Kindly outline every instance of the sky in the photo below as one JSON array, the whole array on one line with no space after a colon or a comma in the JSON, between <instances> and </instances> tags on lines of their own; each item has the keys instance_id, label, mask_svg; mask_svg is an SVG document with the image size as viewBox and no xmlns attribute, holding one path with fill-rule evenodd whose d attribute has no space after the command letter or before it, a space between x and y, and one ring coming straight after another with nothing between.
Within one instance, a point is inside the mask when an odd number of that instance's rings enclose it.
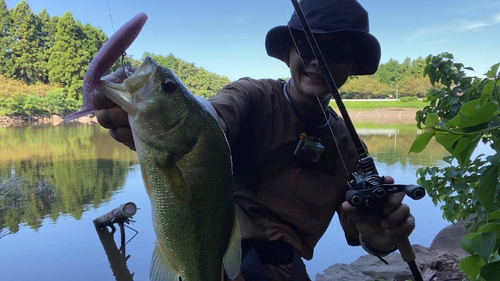
<instances>
[{"instance_id":1,"label":"sky","mask_svg":"<svg viewBox=\"0 0 500 281\"><path fill-rule=\"evenodd\" d=\"M290 76L287 66L282 62L267 55L264 45L266 33L272 28L279 25L286 25L294 8L289 0L255 0L251 1L231 0L157 0L87 0L83 1L69 0L26 0L33 12L38 13L45 7L50 16L61 16L68 10L76 20L102 29L110 37L113 33L113 25L115 30L139 12L148 14L148 19L141 33L128 50L128 54L139 60L146 51L159 55L172 54L181 59L233 80L247 76L255 78L281 78ZM403 0L358 0L368 10L370 21L370 31L380 42L382 49L381 64L392 58L401 62L407 57L412 59L448 52L453 54L456 62L460 62L475 69L472 75L481 76L494 64L500 62L500 0L421 0L417 1ZM13 8L21 0L6 0L8 9Z\"/></svg>"}]
</instances>

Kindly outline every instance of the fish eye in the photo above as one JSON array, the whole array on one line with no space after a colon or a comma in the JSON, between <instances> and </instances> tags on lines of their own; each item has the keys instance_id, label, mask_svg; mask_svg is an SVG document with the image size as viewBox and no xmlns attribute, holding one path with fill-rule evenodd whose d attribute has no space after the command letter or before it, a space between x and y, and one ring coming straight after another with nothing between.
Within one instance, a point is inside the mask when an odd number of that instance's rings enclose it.
<instances>
[{"instance_id":1,"label":"fish eye","mask_svg":"<svg viewBox=\"0 0 500 281\"><path fill-rule=\"evenodd\" d=\"M162 88L166 93L170 94L174 93L177 89L177 84L173 81L169 79L167 79L161 84Z\"/></svg>"}]
</instances>

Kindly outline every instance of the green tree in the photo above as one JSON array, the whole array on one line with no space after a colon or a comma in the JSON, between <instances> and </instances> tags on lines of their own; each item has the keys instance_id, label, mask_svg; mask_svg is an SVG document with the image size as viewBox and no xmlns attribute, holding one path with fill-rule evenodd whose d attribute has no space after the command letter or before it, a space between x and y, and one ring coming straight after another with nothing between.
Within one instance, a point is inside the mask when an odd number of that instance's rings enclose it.
<instances>
[{"instance_id":1,"label":"green tree","mask_svg":"<svg viewBox=\"0 0 500 281\"><path fill-rule=\"evenodd\" d=\"M68 92L68 96L75 98L78 96L76 89L78 88L78 78L82 79L81 72L82 66L80 65L81 59L79 56L79 50L83 44L80 40L78 27L70 12L67 12L58 20L54 40L54 44L51 49L48 62L49 74L49 81L53 84L61 84Z\"/></svg>"},{"instance_id":2,"label":"green tree","mask_svg":"<svg viewBox=\"0 0 500 281\"><path fill-rule=\"evenodd\" d=\"M410 96L417 96L421 98L425 96L425 95L432 87L431 83L430 83L428 78L422 77L406 76L400 81L398 90L399 90L399 97Z\"/></svg>"},{"instance_id":3,"label":"green tree","mask_svg":"<svg viewBox=\"0 0 500 281\"><path fill-rule=\"evenodd\" d=\"M436 56L429 56L426 60L425 74L429 76L431 84L442 84L426 93L430 104L417 113L417 124L424 132L414 140L410 152L421 152L433 137L452 155L443 159L450 165L443 168L433 167L420 168L417 172L420 177L417 182L427 190L435 204L442 201L443 217L453 222L460 219L471 218L472 224L472 233L463 237L460 246L471 255L459 262L460 269L472 280L500 280L500 153L500 107L500 63L493 65L486 74L486 78L470 77L465 74L464 69L473 70L460 63L454 63L453 54L445 53ZM474 160L470 158L481 140L494 151L491 155L478 155Z\"/></svg>"},{"instance_id":4,"label":"green tree","mask_svg":"<svg viewBox=\"0 0 500 281\"><path fill-rule=\"evenodd\" d=\"M419 57L411 62L410 76L419 78L424 76L424 70L426 65L425 60L420 55Z\"/></svg>"},{"instance_id":5,"label":"green tree","mask_svg":"<svg viewBox=\"0 0 500 281\"><path fill-rule=\"evenodd\" d=\"M156 55L152 53L148 52L145 52L142 59L143 61L147 55L148 56L152 58L156 61L161 65L165 67L170 69L176 73L177 73L178 69L178 66L180 59L176 57L171 53L170 54L166 56L160 55Z\"/></svg>"},{"instance_id":6,"label":"green tree","mask_svg":"<svg viewBox=\"0 0 500 281\"><path fill-rule=\"evenodd\" d=\"M196 67L193 63L189 63L178 58L171 54L167 56L157 55L147 52L143 55L143 59L147 56L152 58L161 65L172 70L193 94L207 98L215 95L219 90L230 82L230 81L227 77L218 75L208 71L201 67Z\"/></svg>"},{"instance_id":7,"label":"green tree","mask_svg":"<svg viewBox=\"0 0 500 281\"><path fill-rule=\"evenodd\" d=\"M387 63L381 64L375 74L376 78L378 78L380 82L391 85L394 85L402 79L404 75L404 70L405 70L401 64L396 60L394 59L390 59Z\"/></svg>"},{"instance_id":8,"label":"green tree","mask_svg":"<svg viewBox=\"0 0 500 281\"><path fill-rule=\"evenodd\" d=\"M8 45L9 45L9 31L11 20L9 16L9 12L7 8L5 0L0 0L0 74L6 74L6 62L8 59L10 53Z\"/></svg>"},{"instance_id":9,"label":"green tree","mask_svg":"<svg viewBox=\"0 0 500 281\"><path fill-rule=\"evenodd\" d=\"M43 83L49 83L48 72L48 63L50 56L51 49L54 44L58 17L50 17L45 8L38 15L40 23L39 38L39 44L38 48L36 65L37 73L37 81Z\"/></svg>"},{"instance_id":10,"label":"green tree","mask_svg":"<svg viewBox=\"0 0 500 281\"><path fill-rule=\"evenodd\" d=\"M18 3L14 9L8 14L11 19L11 25L9 29L9 34L10 40L8 47L10 54L6 62L6 72L7 76L21 80L29 84L36 83L37 69L36 65L39 42L38 33L40 29L40 23L37 16L33 13L25 0L21 1L23 2Z\"/></svg>"},{"instance_id":11,"label":"green tree","mask_svg":"<svg viewBox=\"0 0 500 281\"><path fill-rule=\"evenodd\" d=\"M349 78L347 82L340 89L343 98L348 98L369 99L374 98L388 98L391 94L391 87L382 83L374 76L356 76L352 78Z\"/></svg>"}]
</instances>

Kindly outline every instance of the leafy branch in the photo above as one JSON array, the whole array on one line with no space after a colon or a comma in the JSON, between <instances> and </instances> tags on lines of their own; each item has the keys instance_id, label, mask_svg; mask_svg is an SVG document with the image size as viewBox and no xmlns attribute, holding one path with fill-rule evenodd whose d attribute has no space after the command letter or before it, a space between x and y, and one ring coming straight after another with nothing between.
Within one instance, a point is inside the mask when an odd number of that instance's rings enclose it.
<instances>
[{"instance_id":1,"label":"leafy branch","mask_svg":"<svg viewBox=\"0 0 500 281\"><path fill-rule=\"evenodd\" d=\"M493 65L483 78L467 76L464 70L474 70L459 63L453 63L454 57L449 53L443 53L437 56L427 56L424 76L428 76L433 87L427 94L428 106L416 113L417 126L424 131L413 142L409 152L420 153L433 138L451 154L443 159L450 165L444 168L434 167L420 168L417 172L419 184L425 188L435 204L442 202L443 217L450 221L470 218L472 233L462 238L461 247L471 255L460 262L459 267L472 280L500 280L500 186L499 182L500 160L499 150L500 126L500 63ZM490 155L479 155L475 159L471 158L480 141L489 145L494 153Z\"/></svg>"}]
</instances>

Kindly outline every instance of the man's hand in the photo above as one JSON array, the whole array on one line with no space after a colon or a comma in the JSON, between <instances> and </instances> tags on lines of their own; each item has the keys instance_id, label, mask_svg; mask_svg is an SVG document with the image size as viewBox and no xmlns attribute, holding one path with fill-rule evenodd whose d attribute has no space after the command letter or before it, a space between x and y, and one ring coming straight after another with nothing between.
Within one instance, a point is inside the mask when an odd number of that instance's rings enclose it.
<instances>
[{"instance_id":1,"label":"man's hand","mask_svg":"<svg viewBox=\"0 0 500 281\"><path fill-rule=\"evenodd\" d=\"M108 129L111 136L116 140L122 143L131 149L135 150L134 140L133 139L131 130L128 119L128 114L117 105L106 97L106 96L97 89L94 89L94 107L96 110L96 118L100 125ZM116 83L120 83L127 78L127 75L121 67L120 69L115 72L102 77L101 80L107 80ZM127 71L133 72L136 70L131 68Z\"/></svg>"},{"instance_id":2,"label":"man's hand","mask_svg":"<svg viewBox=\"0 0 500 281\"><path fill-rule=\"evenodd\" d=\"M351 206L347 201L343 202L342 207L354 221L359 232L365 241L369 243L372 247L381 251L385 251L390 249L395 245L395 241L399 239L406 238L410 235L415 227L415 222L414 218L411 214L408 206L402 203L405 193L400 192L388 195L387 200L380 212L367 212L359 208ZM384 183L390 184L394 183L394 179L388 176L384 178Z\"/></svg>"}]
</instances>

